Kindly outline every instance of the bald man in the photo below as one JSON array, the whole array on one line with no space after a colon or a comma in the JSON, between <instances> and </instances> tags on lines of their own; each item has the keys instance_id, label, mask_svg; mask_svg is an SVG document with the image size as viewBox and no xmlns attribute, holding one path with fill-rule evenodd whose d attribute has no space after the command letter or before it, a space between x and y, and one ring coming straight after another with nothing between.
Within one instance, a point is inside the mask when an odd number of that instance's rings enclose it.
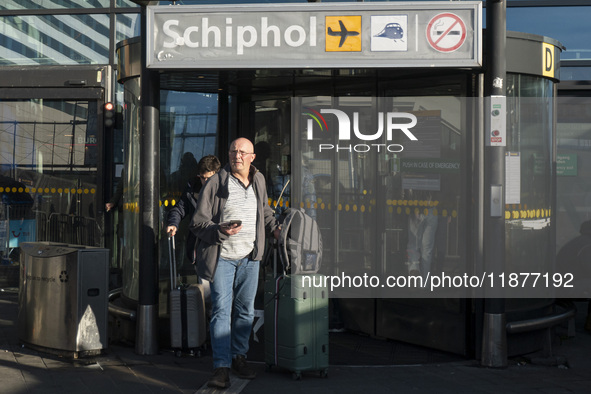
<instances>
[{"instance_id":1,"label":"bald man","mask_svg":"<svg viewBox=\"0 0 591 394\"><path fill-rule=\"evenodd\" d=\"M265 233L272 234L277 238L279 233L279 225L268 203L265 178L251 163L256 158L252 142L245 138L239 138L231 143L229 151L230 162L207 182L202 189L190 227L199 241L196 251L197 274L203 279L210 281L212 309L210 328L214 374L208 382L208 387L225 388L230 386L230 371L244 379L254 379L256 374L246 361L250 334L254 317L254 303L259 277L259 264L265 250Z\"/></svg>"}]
</instances>

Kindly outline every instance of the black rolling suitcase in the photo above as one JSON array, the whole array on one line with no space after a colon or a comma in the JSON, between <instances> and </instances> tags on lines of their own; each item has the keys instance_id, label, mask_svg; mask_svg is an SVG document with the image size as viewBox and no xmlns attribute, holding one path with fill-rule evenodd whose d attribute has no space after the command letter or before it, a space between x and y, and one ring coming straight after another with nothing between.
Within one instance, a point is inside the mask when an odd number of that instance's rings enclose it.
<instances>
[{"instance_id":1,"label":"black rolling suitcase","mask_svg":"<svg viewBox=\"0 0 591 394\"><path fill-rule=\"evenodd\" d=\"M177 278L174 237L169 237L169 251L171 286L169 298L169 305L171 346L175 352L176 356L180 357L184 352L193 355L200 355L200 350L204 347L206 340L206 321L204 295L203 285L199 284L193 284L189 285L177 284Z\"/></svg>"}]
</instances>

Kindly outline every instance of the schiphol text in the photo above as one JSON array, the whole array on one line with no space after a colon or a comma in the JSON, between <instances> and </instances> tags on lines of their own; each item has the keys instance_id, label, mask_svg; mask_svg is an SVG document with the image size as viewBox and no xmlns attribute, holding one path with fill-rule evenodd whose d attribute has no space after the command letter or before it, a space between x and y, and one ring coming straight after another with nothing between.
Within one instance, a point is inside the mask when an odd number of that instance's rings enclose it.
<instances>
[{"instance_id":1,"label":"schiphol text","mask_svg":"<svg viewBox=\"0 0 591 394\"><path fill-rule=\"evenodd\" d=\"M233 26L233 21L231 17L225 18L225 25L221 26L214 24L210 24L210 17L201 17L201 25L194 25L183 28L179 27L181 21L174 19L167 20L162 27L162 32L167 38L162 45L166 48L174 48L178 46L185 46L189 48L236 48L236 55L243 55L246 48L258 47L280 47L286 45L293 48L300 47L306 44L314 48L317 43L317 22L315 16L310 16L308 25L291 25L284 28L269 23L268 17L260 17L259 24Z\"/></svg>"}]
</instances>

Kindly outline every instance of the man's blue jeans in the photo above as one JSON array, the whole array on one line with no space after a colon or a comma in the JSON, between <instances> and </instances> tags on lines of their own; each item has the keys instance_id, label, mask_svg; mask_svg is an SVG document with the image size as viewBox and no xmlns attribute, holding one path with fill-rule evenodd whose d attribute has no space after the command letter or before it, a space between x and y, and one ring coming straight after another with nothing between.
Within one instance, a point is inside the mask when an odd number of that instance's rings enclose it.
<instances>
[{"instance_id":1,"label":"man's blue jeans","mask_svg":"<svg viewBox=\"0 0 591 394\"><path fill-rule=\"evenodd\" d=\"M212 316L211 315L210 330L214 368L225 367L230 367L232 358L238 355L246 356L249 346L249 339L254 318L254 304L259 278L259 261L253 261L246 258L238 260L227 260L220 258L218 264L211 287Z\"/></svg>"}]
</instances>

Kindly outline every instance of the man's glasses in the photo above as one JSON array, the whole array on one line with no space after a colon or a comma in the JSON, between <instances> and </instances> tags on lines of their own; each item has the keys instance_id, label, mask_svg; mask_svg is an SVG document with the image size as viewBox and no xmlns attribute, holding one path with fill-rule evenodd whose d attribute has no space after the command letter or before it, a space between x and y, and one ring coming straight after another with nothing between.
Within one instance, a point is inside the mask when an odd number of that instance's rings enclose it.
<instances>
[{"instance_id":1,"label":"man's glasses","mask_svg":"<svg viewBox=\"0 0 591 394\"><path fill-rule=\"evenodd\" d=\"M244 156L249 155L254 153L252 152L246 152L238 150L231 150L229 151L230 155L237 156Z\"/></svg>"}]
</instances>

